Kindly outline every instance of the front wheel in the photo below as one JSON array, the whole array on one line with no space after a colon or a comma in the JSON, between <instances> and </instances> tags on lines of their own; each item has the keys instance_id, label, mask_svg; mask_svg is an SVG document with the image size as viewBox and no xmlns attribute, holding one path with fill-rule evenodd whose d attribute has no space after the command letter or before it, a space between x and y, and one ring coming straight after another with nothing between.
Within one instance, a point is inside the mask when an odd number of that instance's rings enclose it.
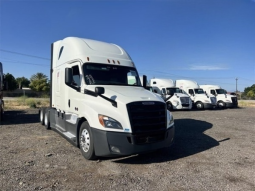
<instances>
[{"instance_id":1,"label":"front wheel","mask_svg":"<svg viewBox=\"0 0 255 191\"><path fill-rule=\"evenodd\" d=\"M197 102L196 104L196 108L199 109L203 109L204 107L203 103L201 102Z\"/></svg>"},{"instance_id":2,"label":"front wheel","mask_svg":"<svg viewBox=\"0 0 255 191\"><path fill-rule=\"evenodd\" d=\"M225 103L221 101L220 100L217 104L218 107L222 109L226 107Z\"/></svg>"},{"instance_id":3,"label":"front wheel","mask_svg":"<svg viewBox=\"0 0 255 191\"><path fill-rule=\"evenodd\" d=\"M96 158L95 153L94 146L94 142L93 137L90 126L89 126L88 122L83 122L80 129L79 134L79 144L81 152L84 157L89 160L92 160Z\"/></svg>"}]
</instances>

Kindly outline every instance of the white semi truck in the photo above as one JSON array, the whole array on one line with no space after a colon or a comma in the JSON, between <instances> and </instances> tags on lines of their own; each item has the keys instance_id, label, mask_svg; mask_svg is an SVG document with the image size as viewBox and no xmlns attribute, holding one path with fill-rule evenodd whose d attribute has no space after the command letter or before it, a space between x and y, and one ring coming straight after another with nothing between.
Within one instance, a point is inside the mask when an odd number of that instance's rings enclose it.
<instances>
[{"instance_id":1,"label":"white semi truck","mask_svg":"<svg viewBox=\"0 0 255 191\"><path fill-rule=\"evenodd\" d=\"M4 85L3 80L3 67L1 61L0 64L0 122L1 122L3 118L4 108L3 93L3 83Z\"/></svg>"},{"instance_id":2,"label":"white semi truck","mask_svg":"<svg viewBox=\"0 0 255 191\"><path fill-rule=\"evenodd\" d=\"M226 108L237 107L238 105L237 97L234 95L230 95L225 93L227 92L218 85L200 85L200 89L201 87L205 92L213 95L216 96L217 100L217 106L220 108Z\"/></svg>"},{"instance_id":3,"label":"white semi truck","mask_svg":"<svg viewBox=\"0 0 255 191\"><path fill-rule=\"evenodd\" d=\"M182 93L179 88L175 86L174 81L170 79L161 79L155 78L150 80L150 85L156 93L161 94L165 99L167 106L167 107L169 110L176 109L191 109L192 107L192 102L189 96L185 94Z\"/></svg>"},{"instance_id":4,"label":"white semi truck","mask_svg":"<svg viewBox=\"0 0 255 191\"><path fill-rule=\"evenodd\" d=\"M178 87L183 90L183 92L190 96L194 106L195 107L198 109L210 109L215 108L217 103L216 98L215 96L207 94L200 88L197 82L190 80L176 80L175 83L176 87Z\"/></svg>"},{"instance_id":5,"label":"white semi truck","mask_svg":"<svg viewBox=\"0 0 255 191\"><path fill-rule=\"evenodd\" d=\"M40 114L40 122L45 125L47 129L53 129L57 131L69 140L73 144L80 148L82 154L86 159L90 160L100 156L129 155L150 151L171 146L174 140L174 134L175 128L172 114L167 110L165 102L154 94L144 89L141 85L140 79L134 63L126 51L117 45L88 39L73 37L66 38L52 43L51 60L51 85L50 108L41 108L39 112ZM129 76L135 77L135 82L129 83Z\"/></svg>"}]
</instances>

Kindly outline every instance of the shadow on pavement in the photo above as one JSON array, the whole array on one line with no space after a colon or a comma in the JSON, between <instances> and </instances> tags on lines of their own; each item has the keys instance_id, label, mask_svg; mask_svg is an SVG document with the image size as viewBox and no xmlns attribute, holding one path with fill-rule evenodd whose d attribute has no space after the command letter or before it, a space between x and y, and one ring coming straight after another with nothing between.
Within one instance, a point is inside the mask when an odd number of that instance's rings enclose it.
<instances>
[{"instance_id":1,"label":"shadow on pavement","mask_svg":"<svg viewBox=\"0 0 255 191\"><path fill-rule=\"evenodd\" d=\"M0 122L1 125L10 125L21 124L34 123L38 123L39 121L39 117L38 110L14 110L10 111L5 111L3 116L3 120L4 121Z\"/></svg>"},{"instance_id":2,"label":"shadow on pavement","mask_svg":"<svg viewBox=\"0 0 255 191\"><path fill-rule=\"evenodd\" d=\"M165 148L154 152L132 156L124 158L118 158L113 162L119 163L142 164L156 163L170 161L179 159L205 151L219 145L219 142L203 133L214 126L210 123L203 121L191 119L175 119L175 142L173 146L169 148Z\"/></svg>"}]
</instances>

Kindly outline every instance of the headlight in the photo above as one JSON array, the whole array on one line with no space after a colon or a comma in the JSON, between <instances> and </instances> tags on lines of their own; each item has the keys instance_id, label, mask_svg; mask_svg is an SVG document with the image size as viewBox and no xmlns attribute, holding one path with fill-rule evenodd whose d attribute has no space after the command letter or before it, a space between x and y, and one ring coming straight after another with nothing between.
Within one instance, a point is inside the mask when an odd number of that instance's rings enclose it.
<instances>
[{"instance_id":1,"label":"headlight","mask_svg":"<svg viewBox=\"0 0 255 191\"><path fill-rule=\"evenodd\" d=\"M168 128L174 124L174 120L173 116L170 111L167 110L168 116L168 121L167 128Z\"/></svg>"},{"instance_id":2,"label":"headlight","mask_svg":"<svg viewBox=\"0 0 255 191\"><path fill-rule=\"evenodd\" d=\"M179 103L179 101L175 100L172 102L178 105Z\"/></svg>"},{"instance_id":3,"label":"headlight","mask_svg":"<svg viewBox=\"0 0 255 191\"><path fill-rule=\"evenodd\" d=\"M107 116L101 115L99 113L98 118L100 123L103 127L117 129L123 129L120 123L112 118L111 118Z\"/></svg>"}]
</instances>

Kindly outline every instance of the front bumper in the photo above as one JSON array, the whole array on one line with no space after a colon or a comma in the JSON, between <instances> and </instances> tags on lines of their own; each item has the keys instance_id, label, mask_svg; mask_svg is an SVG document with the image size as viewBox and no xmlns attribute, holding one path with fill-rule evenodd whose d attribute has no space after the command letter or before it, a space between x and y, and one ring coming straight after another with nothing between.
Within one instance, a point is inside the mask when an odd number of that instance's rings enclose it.
<instances>
[{"instance_id":1,"label":"front bumper","mask_svg":"<svg viewBox=\"0 0 255 191\"><path fill-rule=\"evenodd\" d=\"M238 107L238 103L233 103L225 102L226 108L231 108Z\"/></svg>"},{"instance_id":2,"label":"front bumper","mask_svg":"<svg viewBox=\"0 0 255 191\"><path fill-rule=\"evenodd\" d=\"M95 156L104 156L125 155L129 155L152 151L166 147L168 147L172 145L174 141L175 128L176 127L172 126L164 132L160 134L156 135L151 135L146 134L140 135L133 135L129 133L125 133L105 131L100 130L93 128L91 128L94 140ZM115 148L117 148L119 152L116 152ZM111 149L114 147L115 149Z\"/></svg>"}]
</instances>

